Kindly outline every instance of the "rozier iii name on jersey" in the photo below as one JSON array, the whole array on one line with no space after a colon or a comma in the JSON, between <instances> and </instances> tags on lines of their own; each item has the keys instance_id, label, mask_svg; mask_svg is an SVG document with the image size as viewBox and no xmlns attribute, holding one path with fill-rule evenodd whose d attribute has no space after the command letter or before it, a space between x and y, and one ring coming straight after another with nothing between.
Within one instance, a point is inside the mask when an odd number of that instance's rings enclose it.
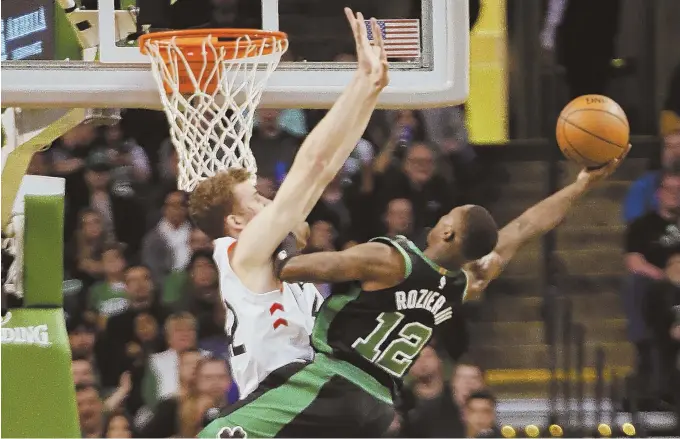
<instances>
[{"instance_id":1,"label":"rozier iii name on jersey","mask_svg":"<svg viewBox=\"0 0 680 439\"><path fill-rule=\"evenodd\" d=\"M434 324L438 325L451 318L453 314L451 305L443 309L441 308L446 304L447 300L445 296L438 292L425 289L420 290L400 291L394 292L396 307L398 311L409 309L423 309L432 313L434 320Z\"/></svg>"}]
</instances>

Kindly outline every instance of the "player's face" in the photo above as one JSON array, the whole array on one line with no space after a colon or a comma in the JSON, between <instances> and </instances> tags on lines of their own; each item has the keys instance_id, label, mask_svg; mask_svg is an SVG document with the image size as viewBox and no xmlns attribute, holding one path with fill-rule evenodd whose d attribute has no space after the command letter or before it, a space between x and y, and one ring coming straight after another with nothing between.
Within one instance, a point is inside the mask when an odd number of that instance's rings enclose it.
<instances>
[{"instance_id":1,"label":"player's face","mask_svg":"<svg viewBox=\"0 0 680 439\"><path fill-rule=\"evenodd\" d=\"M441 217L437 224L435 226L428 234L428 245L432 245L440 243L444 241L448 243L453 235L455 237L458 227L461 223L462 215L465 207L456 207L447 214ZM455 239L450 243L454 244Z\"/></svg>"},{"instance_id":2,"label":"player's face","mask_svg":"<svg viewBox=\"0 0 680 439\"><path fill-rule=\"evenodd\" d=\"M272 202L260 194L250 182L243 182L235 186L234 191L235 197L238 203L238 215L244 219L246 224L267 205Z\"/></svg>"}]
</instances>

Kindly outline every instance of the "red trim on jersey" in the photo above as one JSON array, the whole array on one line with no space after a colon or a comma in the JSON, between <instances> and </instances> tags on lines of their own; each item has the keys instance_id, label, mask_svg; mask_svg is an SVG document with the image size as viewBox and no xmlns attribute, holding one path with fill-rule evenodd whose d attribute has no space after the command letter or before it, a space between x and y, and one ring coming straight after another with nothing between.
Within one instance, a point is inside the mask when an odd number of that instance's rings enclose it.
<instances>
[{"instance_id":1,"label":"red trim on jersey","mask_svg":"<svg viewBox=\"0 0 680 439\"><path fill-rule=\"evenodd\" d=\"M269 310L270 311L270 315L272 315L277 311L284 311L284 308L282 304L277 302L273 304L272 304Z\"/></svg>"},{"instance_id":2,"label":"red trim on jersey","mask_svg":"<svg viewBox=\"0 0 680 439\"><path fill-rule=\"evenodd\" d=\"M288 324L287 320L282 318L278 318L278 319L274 321L273 326L274 329L277 329L280 325L288 326Z\"/></svg>"},{"instance_id":3,"label":"red trim on jersey","mask_svg":"<svg viewBox=\"0 0 680 439\"><path fill-rule=\"evenodd\" d=\"M234 240L229 246L227 249L227 257L229 260L236 246L237 242L237 240Z\"/></svg>"}]
</instances>

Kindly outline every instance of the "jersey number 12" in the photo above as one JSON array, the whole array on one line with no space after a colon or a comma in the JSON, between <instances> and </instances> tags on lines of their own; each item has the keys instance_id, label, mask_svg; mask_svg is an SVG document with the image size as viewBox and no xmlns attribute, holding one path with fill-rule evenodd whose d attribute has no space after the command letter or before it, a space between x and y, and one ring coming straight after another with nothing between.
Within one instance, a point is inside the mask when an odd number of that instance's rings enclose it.
<instances>
[{"instance_id":1,"label":"jersey number 12","mask_svg":"<svg viewBox=\"0 0 680 439\"><path fill-rule=\"evenodd\" d=\"M378 324L372 332L365 338L359 338L351 345L357 352L370 361L396 377L401 378L411 365L414 359L432 336L432 329L418 322L412 322L403 326L396 336L384 349L380 349L381 345L391 336L405 316L399 312L383 312L377 318Z\"/></svg>"}]
</instances>

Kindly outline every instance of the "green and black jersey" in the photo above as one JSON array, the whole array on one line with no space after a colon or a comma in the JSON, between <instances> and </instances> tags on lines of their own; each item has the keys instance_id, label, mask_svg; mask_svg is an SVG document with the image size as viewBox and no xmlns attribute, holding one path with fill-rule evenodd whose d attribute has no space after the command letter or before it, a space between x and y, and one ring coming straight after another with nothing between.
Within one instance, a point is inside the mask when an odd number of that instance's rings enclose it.
<instances>
[{"instance_id":1,"label":"green and black jersey","mask_svg":"<svg viewBox=\"0 0 680 439\"><path fill-rule=\"evenodd\" d=\"M393 246L403 255L406 263L405 280L397 286L377 291L363 291L359 283L347 294L329 296L316 319L312 337L312 343L316 351L350 363L360 368L388 387L404 377L423 348L441 325L453 318L463 300L467 286L467 277L463 271L449 272L441 268L429 259L407 238L400 236L395 239L377 238L373 240Z\"/></svg>"}]
</instances>

